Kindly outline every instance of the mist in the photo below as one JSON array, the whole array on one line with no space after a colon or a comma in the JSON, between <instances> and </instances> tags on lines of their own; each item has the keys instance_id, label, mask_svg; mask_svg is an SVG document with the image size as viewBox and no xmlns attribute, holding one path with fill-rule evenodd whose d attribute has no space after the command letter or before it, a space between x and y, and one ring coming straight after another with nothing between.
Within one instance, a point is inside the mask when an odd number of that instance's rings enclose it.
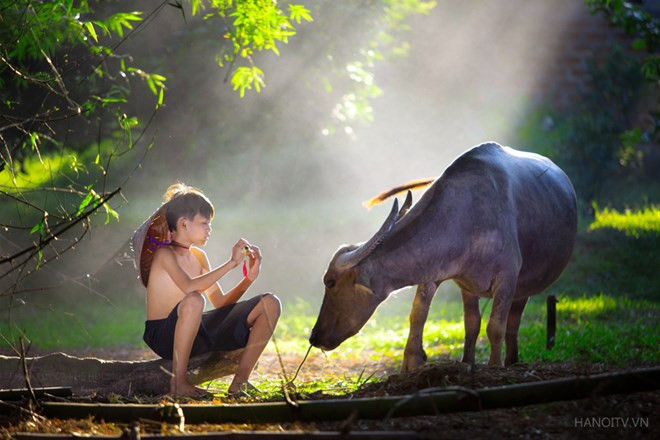
<instances>
[{"instance_id":1,"label":"mist","mask_svg":"<svg viewBox=\"0 0 660 440\"><path fill-rule=\"evenodd\" d=\"M361 203L384 190L414 179L439 176L460 153L487 140L528 150L534 146L519 145L517 130L528 113L546 99L548 77L565 34L575 16L586 15L582 2L564 0L551 2L486 1L464 2L440 2L428 16L415 16L403 38L409 43L408 54L375 64L373 80L384 93L371 101L374 121L367 123L333 119L333 110L341 98L336 91L326 93L318 79L327 48L358 41L360 29L351 28L350 17L327 25L326 34L336 36L323 47L307 45L307 37L318 31L314 23L303 25L288 45L280 47L281 56L266 55L257 61L266 74L266 86L259 95L251 91L241 100L224 79L227 67L219 68L213 59L217 46L187 47L185 37L199 22L198 18L184 22L176 8L166 8L125 50L150 51L181 88L168 87L164 107L150 127L144 139L154 141L144 163L122 189L125 200L116 205L122 220L97 227L65 262L53 264L47 275L58 282L60 295L72 292L111 304L129 298L141 301L145 292L131 263L128 242L132 232L158 208L167 185L178 180L202 189L216 206L212 237L205 250L214 266L228 260L232 244L241 236L260 247L264 255L261 275L249 293L274 292L287 304L299 297L317 307L323 295L322 276L332 255L341 244L365 241L377 230L391 208L391 200L368 211ZM458 296L458 289L447 282L441 288L440 300ZM222 288L229 289L240 279L240 270L221 279Z\"/></svg>"}]
</instances>

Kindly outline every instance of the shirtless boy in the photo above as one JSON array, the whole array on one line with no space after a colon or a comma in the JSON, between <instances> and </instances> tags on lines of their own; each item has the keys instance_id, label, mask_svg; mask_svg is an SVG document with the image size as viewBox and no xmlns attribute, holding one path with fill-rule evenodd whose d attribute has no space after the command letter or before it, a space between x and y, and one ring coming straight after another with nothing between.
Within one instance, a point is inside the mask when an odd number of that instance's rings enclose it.
<instances>
[{"instance_id":1,"label":"shirtless boy","mask_svg":"<svg viewBox=\"0 0 660 440\"><path fill-rule=\"evenodd\" d=\"M147 287L147 320L145 324L144 340L160 357L173 360L170 393L181 396L199 397L204 392L187 381L186 374L189 358L211 351L229 351L245 347L236 373L227 394L237 396L246 392L249 376L272 334L280 315L280 300L269 292L246 301L238 301L259 275L262 259L261 251L241 237L233 247L230 259L218 267L212 269L205 253L201 248L209 240L214 209L207 197L200 190L178 183L169 187L165 195L166 218L172 237L171 243L160 243L153 256ZM249 269L246 276L232 289L225 294L217 281L241 263L246 254L249 260ZM206 301L204 293L215 309L203 313Z\"/></svg>"}]
</instances>

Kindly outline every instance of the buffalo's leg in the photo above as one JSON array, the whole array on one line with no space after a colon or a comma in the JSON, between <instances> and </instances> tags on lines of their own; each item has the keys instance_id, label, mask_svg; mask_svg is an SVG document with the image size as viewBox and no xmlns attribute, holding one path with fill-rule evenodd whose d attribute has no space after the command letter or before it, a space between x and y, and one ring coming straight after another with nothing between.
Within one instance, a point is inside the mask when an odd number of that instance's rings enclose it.
<instances>
[{"instance_id":1,"label":"buffalo's leg","mask_svg":"<svg viewBox=\"0 0 660 440\"><path fill-rule=\"evenodd\" d=\"M506 350L505 367L518 362L518 333L522 315L527 302L529 298L523 298L512 302L507 321L505 340L506 346Z\"/></svg>"},{"instance_id":2,"label":"buffalo's leg","mask_svg":"<svg viewBox=\"0 0 660 440\"><path fill-rule=\"evenodd\" d=\"M411 372L422 365L426 362L426 355L423 349L423 330L428 314L429 308L437 287L437 283L427 283L418 285L409 319L410 319L410 327L408 339L405 347L403 360L401 369L401 373Z\"/></svg>"},{"instance_id":3,"label":"buffalo's leg","mask_svg":"<svg viewBox=\"0 0 660 440\"><path fill-rule=\"evenodd\" d=\"M479 297L464 290L462 290L462 295L464 310L464 321L465 333L464 350L462 362L473 364L475 361L475 346L480 331L481 321L481 316L479 306Z\"/></svg>"},{"instance_id":4,"label":"buffalo's leg","mask_svg":"<svg viewBox=\"0 0 660 440\"><path fill-rule=\"evenodd\" d=\"M517 278L515 275L501 274L495 281L493 292L493 306L487 327L487 333L490 344L490 354L489 365L494 366L502 366L502 348L506 330L507 320L513 299Z\"/></svg>"}]
</instances>

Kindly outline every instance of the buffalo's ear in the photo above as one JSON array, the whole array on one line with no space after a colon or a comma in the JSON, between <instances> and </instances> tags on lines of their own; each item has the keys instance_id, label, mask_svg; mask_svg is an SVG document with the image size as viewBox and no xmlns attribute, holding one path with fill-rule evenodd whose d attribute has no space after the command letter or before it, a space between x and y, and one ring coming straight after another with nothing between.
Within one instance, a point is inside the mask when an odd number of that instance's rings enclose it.
<instances>
[{"instance_id":1,"label":"buffalo's ear","mask_svg":"<svg viewBox=\"0 0 660 440\"><path fill-rule=\"evenodd\" d=\"M356 275L355 284L363 286L371 290L371 286L372 270L369 264L364 264L356 269Z\"/></svg>"}]
</instances>

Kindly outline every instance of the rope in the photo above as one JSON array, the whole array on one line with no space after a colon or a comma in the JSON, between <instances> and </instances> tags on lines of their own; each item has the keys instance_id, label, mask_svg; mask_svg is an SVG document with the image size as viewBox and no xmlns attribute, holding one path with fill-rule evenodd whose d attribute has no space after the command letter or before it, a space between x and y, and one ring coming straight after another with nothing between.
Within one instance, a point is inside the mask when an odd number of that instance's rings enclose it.
<instances>
[{"instance_id":1,"label":"rope","mask_svg":"<svg viewBox=\"0 0 660 440\"><path fill-rule=\"evenodd\" d=\"M309 354L312 348L312 347L311 343L304 357L296 371L296 372L294 376L289 382L289 383L293 383L296 379L299 373Z\"/></svg>"}]
</instances>

